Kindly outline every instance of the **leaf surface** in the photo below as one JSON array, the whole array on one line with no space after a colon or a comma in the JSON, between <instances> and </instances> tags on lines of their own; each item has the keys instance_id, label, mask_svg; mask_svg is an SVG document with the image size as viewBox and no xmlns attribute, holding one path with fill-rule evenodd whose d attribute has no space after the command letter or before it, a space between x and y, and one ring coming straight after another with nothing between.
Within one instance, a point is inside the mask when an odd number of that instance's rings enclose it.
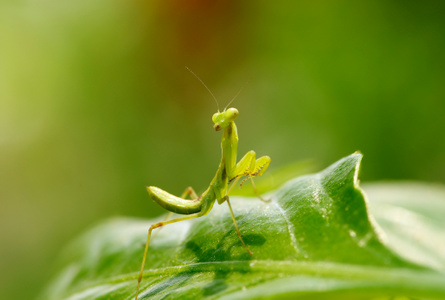
<instances>
[{"instance_id":1,"label":"leaf surface","mask_svg":"<svg viewBox=\"0 0 445 300\"><path fill-rule=\"evenodd\" d=\"M254 254L250 256L239 241L226 204L216 205L207 216L166 226L152 237L139 299L257 299L266 298L333 299L368 299L398 296L445 299L445 285L443 244L425 243L419 246L409 233L400 234L403 222L392 222L391 215L398 216L400 204L392 196L380 197L372 207L378 221L383 221L383 230L368 213L367 202L358 184L357 176L362 154L356 153L342 159L321 172L296 178L269 194L271 201L264 203L255 198L232 197L231 201L237 221L246 243ZM134 297L148 227L158 220L140 220L119 218L107 221L94 228L72 243L64 255L63 270L42 296L49 299L130 299ZM438 228L443 228L445 208L442 204L435 213L437 219L429 223L428 238L443 238ZM371 194L379 196L379 184L370 186ZM402 208L409 212L422 208L414 205ZM431 217L429 209L424 209L423 215L426 219ZM381 242L385 235L394 241L386 243ZM426 229L422 226L416 233L420 234Z\"/></svg>"}]
</instances>

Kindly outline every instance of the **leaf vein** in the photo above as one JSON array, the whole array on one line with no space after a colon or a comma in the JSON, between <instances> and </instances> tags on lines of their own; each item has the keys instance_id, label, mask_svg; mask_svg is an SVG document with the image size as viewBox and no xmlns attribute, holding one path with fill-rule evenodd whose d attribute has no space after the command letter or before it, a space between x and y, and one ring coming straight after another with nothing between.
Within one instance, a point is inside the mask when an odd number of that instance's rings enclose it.
<instances>
[{"instance_id":1,"label":"leaf vein","mask_svg":"<svg viewBox=\"0 0 445 300\"><path fill-rule=\"evenodd\" d=\"M298 247L298 243L296 237L294 233L294 227L292 223L289 220L284 210L279 204L278 202L274 201L271 202L277 207L277 208L280 214L281 214L287 225L287 229L291 240L291 244L297 254L301 254L301 252Z\"/></svg>"}]
</instances>

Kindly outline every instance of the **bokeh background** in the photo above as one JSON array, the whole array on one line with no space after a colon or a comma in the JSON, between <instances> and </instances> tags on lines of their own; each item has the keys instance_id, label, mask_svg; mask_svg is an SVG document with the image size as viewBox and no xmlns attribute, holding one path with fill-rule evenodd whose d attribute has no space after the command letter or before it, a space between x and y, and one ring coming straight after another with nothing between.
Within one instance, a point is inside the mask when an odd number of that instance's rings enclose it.
<instances>
[{"instance_id":1,"label":"bokeh background","mask_svg":"<svg viewBox=\"0 0 445 300\"><path fill-rule=\"evenodd\" d=\"M21 1L3 0L0 4L0 292L3 299L32 299L52 276L54 259L66 243L86 228L110 216L154 217L163 211L147 197L145 185L156 185L179 195L190 184L199 191L204 189L214 174L220 158L220 135L212 129L211 116L217 109L206 89L183 67L188 66L197 73L224 105L249 81L234 104L240 111L238 123L241 153L253 149L260 155L269 154L272 158L271 170L295 161L313 159L321 168L357 150L364 154L361 181L400 179L445 182L445 63L445 14L443 1L275 1L135 0Z\"/></svg>"}]
</instances>

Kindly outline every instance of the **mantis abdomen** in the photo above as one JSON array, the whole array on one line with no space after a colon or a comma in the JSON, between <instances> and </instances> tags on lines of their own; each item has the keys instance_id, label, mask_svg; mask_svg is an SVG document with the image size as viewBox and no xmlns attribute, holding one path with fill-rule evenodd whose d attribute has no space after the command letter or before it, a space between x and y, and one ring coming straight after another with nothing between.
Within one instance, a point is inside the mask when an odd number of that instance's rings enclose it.
<instances>
[{"instance_id":1,"label":"mantis abdomen","mask_svg":"<svg viewBox=\"0 0 445 300\"><path fill-rule=\"evenodd\" d=\"M151 186L146 188L150 196L153 200L161 206L169 211L179 214L191 214L200 212L202 207L202 200L208 192L207 191L199 197L192 199L184 199L173 195L157 187Z\"/></svg>"}]
</instances>

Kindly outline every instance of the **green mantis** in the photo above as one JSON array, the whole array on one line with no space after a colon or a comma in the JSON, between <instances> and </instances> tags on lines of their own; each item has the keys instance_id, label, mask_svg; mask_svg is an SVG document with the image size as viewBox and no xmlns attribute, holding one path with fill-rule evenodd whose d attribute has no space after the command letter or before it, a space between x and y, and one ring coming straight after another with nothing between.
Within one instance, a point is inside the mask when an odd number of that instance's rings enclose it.
<instances>
[{"instance_id":1,"label":"green mantis","mask_svg":"<svg viewBox=\"0 0 445 300\"><path fill-rule=\"evenodd\" d=\"M238 95L238 93L226 107L223 112L220 112L218 102L212 93L202 81L191 70L187 68L205 87L216 101L218 108L218 112L213 115L212 120L216 131L223 130L221 143L222 153L222 157L217 171L208 188L199 196L195 192L191 187L187 188L181 197L177 197L157 187L152 186L146 187L151 198L161 206L171 212L169 216L173 213L182 214L186 216L176 218L156 223L149 228L140 272L139 274L135 300L137 300L148 250L150 239L153 229L169 224L200 217L209 214L216 200L220 204L227 202L237 234L243 246L251 256L252 253L244 242L237 225L229 199L229 194L233 186L237 183L240 178L245 177L243 181L251 178L253 188L255 193L261 200L266 201L258 194L253 181L253 177L260 176L265 172L269 165L271 160L269 156L263 156L257 159L255 151L249 151L237 163L237 156L238 138L237 129L234 121L238 117L239 113L236 108L230 108L226 109ZM187 195L190 199L186 199Z\"/></svg>"}]
</instances>

